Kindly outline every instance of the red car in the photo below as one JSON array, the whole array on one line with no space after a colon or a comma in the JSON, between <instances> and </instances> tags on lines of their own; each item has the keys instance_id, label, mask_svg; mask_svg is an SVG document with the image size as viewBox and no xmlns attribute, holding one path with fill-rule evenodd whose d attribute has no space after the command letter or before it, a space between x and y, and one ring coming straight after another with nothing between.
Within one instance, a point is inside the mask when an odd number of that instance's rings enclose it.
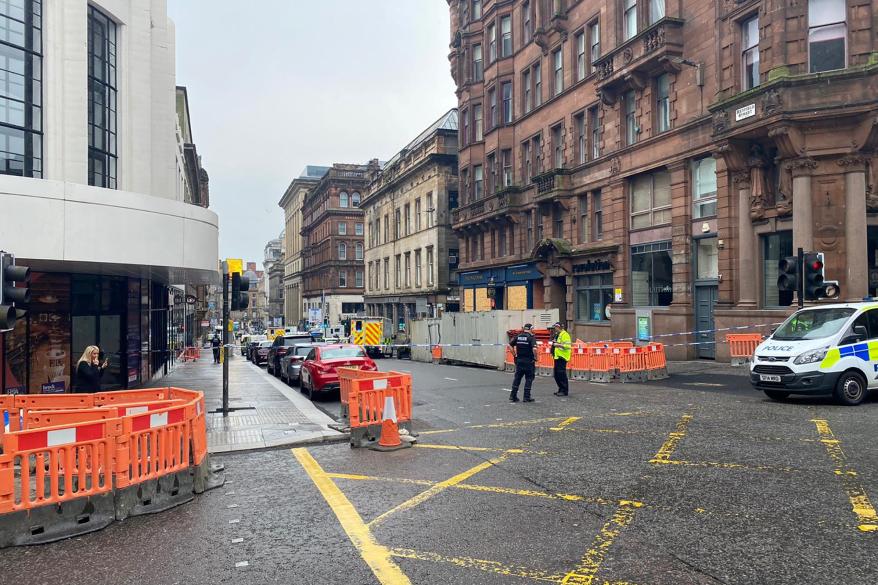
<instances>
[{"instance_id":1,"label":"red car","mask_svg":"<svg viewBox=\"0 0 878 585\"><path fill-rule=\"evenodd\" d=\"M307 394L309 398L313 398L315 392L325 393L330 391L339 389L339 381L336 367L358 367L364 370L377 371L377 367L373 360L367 356L364 350L361 346L350 344L334 344L314 347L306 357L301 367L299 376L300 388L302 392Z\"/></svg>"}]
</instances>

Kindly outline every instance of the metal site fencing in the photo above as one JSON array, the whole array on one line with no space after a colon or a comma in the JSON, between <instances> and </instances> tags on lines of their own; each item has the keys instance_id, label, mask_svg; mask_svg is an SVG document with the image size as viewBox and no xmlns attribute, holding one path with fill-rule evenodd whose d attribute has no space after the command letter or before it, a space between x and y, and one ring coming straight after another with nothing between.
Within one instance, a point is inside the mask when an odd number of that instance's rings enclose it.
<instances>
[{"instance_id":1,"label":"metal site fencing","mask_svg":"<svg viewBox=\"0 0 878 585\"><path fill-rule=\"evenodd\" d=\"M126 517L162 511L194 499L193 495L223 484L222 468L210 466L207 448L204 395L198 391L169 387L165 388L86 394L0 396L0 414L9 416L9 429L0 429L0 547L44 543L97 530Z\"/></svg>"}]
</instances>

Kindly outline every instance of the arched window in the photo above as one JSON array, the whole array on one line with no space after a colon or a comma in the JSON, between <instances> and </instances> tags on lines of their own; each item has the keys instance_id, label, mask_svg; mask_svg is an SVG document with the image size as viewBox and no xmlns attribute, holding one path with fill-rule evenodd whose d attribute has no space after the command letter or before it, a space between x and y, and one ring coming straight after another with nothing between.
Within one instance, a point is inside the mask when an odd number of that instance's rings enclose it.
<instances>
[{"instance_id":1,"label":"arched window","mask_svg":"<svg viewBox=\"0 0 878 585\"><path fill-rule=\"evenodd\" d=\"M354 192L351 197L351 206L354 207L359 207L361 201L361 197L360 193L356 192Z\"/></svg>"},{"instance_id":2,"label":"arched window","mask_svg":"<svg viewBox=\"0 0 878 585\"><path fill-rule=\"evenodd\" d=\"M343 191L339 194L340 207L343 208L348 208L349 206L349 196L347 192Z\"/></svg>"},{"instance_id":3,"label":"arched window","mask_svg":"<svg viewBox=\"0 0 878 585\"><path fill-rule=\"evenodd\" d=\"M358 260L363 260L364 256L364 252L363 243L359 242L358 241L355 245L355 259Z\"/></svg>"},{"instance_id":4,"label":"arched window","mask_svg":"<svg viewBox=\"0 0 878 585\"><path fill-rule=\"evenodd\" d=\"M342 242L338 244L338 256L339 260L346 260L346 244Z\"/></svg>"}]
</instances>

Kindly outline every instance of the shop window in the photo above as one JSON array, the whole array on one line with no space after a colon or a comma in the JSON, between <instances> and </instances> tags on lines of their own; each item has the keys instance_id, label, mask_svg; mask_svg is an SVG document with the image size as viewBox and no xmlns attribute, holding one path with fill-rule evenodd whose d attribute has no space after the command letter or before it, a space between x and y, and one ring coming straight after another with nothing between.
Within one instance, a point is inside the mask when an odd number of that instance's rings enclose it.
<instances>
[{"instance_id":1,"label":"shop window","mask_svg":"<svg viewBox=\"0 0 878 585\"><path fill-rule=\"evenodd\" d=\"M632 302L634 306L667 306L671 304L673 297L673 282L671 248L671 242L656 243L632 246Z\"/></svg>"},{"instance_id":2,"label":"shop window","mask_svg":"<svg viewBox=\"0 0 878 585\"><path fill-rule=\"evenodd\" d=\"M660 171L635 177L631 184L631 225L632 229L644 228L671 223L671 213L670 174L666 171Z\"/></svg>"},{"instance_id":3,"label":"shop window","mask_svg":"<svg viewBox=\"0 0 878 585\"><path fill-rule=\"evenodd\" d=\"M607 321L606 306L613 302L613 277L612 273L599 274L576 277L576 321L591 321L596 322Z\"/></svg>"},{"instance_id":4,"label":"shop window","mask_svg":"<svg viewBox=\"0 0 878 585\"><path fill-rule=\"evenodd\" d=\"M766 235L762 237L763 289L763 303L765 307L784 307L792 305L794 293L790 291L778 291L777 282L779 274L779 269L778 265L781 259L793 255L792 231L785 231Z\"/></svg>"},{"instance_id":5,"label":"shop window","mask_svg":"<svg viewBox=\"0 0 878 585\"><path fill-rule=\"evenodd\" d=\"M716 168L715 159L711 157L693 161L692 171L693 175L693 215L695 219L700 218L716 216L717 210L717 191Z\"/></svg>"}]
</instances>

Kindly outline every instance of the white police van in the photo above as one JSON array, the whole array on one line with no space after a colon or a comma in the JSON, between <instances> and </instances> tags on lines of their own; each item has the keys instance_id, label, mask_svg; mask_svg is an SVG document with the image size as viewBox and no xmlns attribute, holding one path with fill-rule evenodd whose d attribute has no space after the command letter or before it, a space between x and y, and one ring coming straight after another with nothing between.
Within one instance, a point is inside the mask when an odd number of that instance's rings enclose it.
<instances>
[{"instance_id":1,"label":"white police van","mask_svg":"<svg viewBox=\"0 0 878 585\"><path fill-rule=\"evenodd\" d=\"M839 403L855 406L864 400L869 389L878 388L878 302L856 303L824 305L802 309L793 314L764 341L757 347L750 365L751 384L772 399L781 400L792 394L832 394Z\"/></svg>"}]
</instances>

